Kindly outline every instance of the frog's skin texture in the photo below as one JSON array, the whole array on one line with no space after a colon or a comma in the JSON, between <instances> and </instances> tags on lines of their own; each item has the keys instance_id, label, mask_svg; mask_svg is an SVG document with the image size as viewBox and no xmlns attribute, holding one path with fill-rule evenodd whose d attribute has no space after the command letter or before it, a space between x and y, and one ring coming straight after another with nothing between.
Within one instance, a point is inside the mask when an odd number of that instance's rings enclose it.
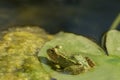
<instances>
[{"instance_id":1,"label":"frog's skin texture","mask_svg":"<svg viewBox=\"0 0 120 80\"><path fill-rule=\"evenodd\" d=\"M85 72L94 67L95 65L95 63L88 57L83 57L82 55L78 54L71 54L70 56L66 56L68 55L64 52L59 50L63 49L62 48L62 46L56 46L53 48L51 48L47 50L47 54L48 54L50 60L55 64L56 68L58 68L62 70L66 73L71 74L79 74L83 72Z\"/></svg>"}]
</instances>

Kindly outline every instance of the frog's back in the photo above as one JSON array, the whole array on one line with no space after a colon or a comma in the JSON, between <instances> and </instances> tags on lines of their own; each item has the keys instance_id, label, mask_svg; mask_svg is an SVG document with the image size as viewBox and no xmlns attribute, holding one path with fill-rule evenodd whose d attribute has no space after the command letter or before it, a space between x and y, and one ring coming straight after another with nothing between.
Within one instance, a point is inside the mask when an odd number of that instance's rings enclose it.
<instances>
[{"instance_id":1,"label":"frog's back","mask_svg":"<svg viewBox=\"0 0 120 80\"><path fill-rule=\"evenodd\" d=\"M70 56L66 56L60 55L62 56L59 56L58 61L59 61L59 65L61 65L61 67L64 67L62 68L67 67L73 65L75 63L68 57Z\"/></svg>"}]
</instances>

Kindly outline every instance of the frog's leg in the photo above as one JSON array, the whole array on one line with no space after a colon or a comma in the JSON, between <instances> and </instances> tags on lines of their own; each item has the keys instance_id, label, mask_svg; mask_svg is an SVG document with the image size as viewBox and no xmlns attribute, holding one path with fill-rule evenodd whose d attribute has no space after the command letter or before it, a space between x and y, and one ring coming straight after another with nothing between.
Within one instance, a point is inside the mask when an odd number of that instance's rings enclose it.
<instances>
[{"instance_id":1,"label":"frog's leg","mask_svg":"<svg viewBox=\"0 0 120 80\"><path fill-rule=\"evenodd\" d=\"M92 68L95 66L95 62L91 59L89 57L85 57L86 60L89 66Z\"/></svg>"},{"instance_id":2,"label":"frog's leg","mask_svg":"<svg viewBox=\"0 0 120 80\"><path fill-rule=\"evenodd\" d=\"M61 71L62 70L60 65L55 63L51 63L50 65L53 70L57 71Z\"/></svg>"},{"instance_id":3,"label":"frog's leg","mask_svg":"<svg viewBox=\"0 0 120 80\"><path fill-rule=\"evenodd\" d=\"M84 67L86 66L78 65L71 65L71 66L64 68L64 73L69 74L73 74L73 75L82 73L87 71L89 68Z\"/></svg>"}]
</instances>

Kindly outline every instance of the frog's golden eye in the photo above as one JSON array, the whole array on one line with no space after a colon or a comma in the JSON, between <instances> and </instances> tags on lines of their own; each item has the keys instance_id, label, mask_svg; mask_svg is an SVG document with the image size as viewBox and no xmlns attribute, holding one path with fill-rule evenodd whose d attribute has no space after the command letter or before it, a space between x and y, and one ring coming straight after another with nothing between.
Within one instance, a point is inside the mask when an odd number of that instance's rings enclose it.
<instances>
[{"instance_id":1,"label":"frog's golden eye","mask_svg":"<svg viewBox=\"0 0 120 80\"><path fill-rule=\"evenodd\" d=\"M59 45L56 45L55 48L60 49L63 47Z\"/></svg>"}]
</instances>

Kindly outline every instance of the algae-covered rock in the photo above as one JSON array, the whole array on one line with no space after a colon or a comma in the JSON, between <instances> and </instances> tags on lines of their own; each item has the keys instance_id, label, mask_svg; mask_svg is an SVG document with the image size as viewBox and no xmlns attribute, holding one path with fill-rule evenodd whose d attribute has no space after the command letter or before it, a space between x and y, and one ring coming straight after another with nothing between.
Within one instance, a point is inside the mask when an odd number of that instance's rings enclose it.
<instances>
[{"instance_id":1,"label":"algae-covered rock","mask_svg":"<svg viewBox=\"0 0 120 80\"><path fill-rule=\"evenodd\" d=\"M25 27L23 28L12 28L4 32L2 35L0 43L0 80L50 80L51 77L50 76L43 68L39 60L38 59L37 54L38 52L46 41L49 40L49 35L41 29L37 27Z\"/></svg>"}]
</instances>

